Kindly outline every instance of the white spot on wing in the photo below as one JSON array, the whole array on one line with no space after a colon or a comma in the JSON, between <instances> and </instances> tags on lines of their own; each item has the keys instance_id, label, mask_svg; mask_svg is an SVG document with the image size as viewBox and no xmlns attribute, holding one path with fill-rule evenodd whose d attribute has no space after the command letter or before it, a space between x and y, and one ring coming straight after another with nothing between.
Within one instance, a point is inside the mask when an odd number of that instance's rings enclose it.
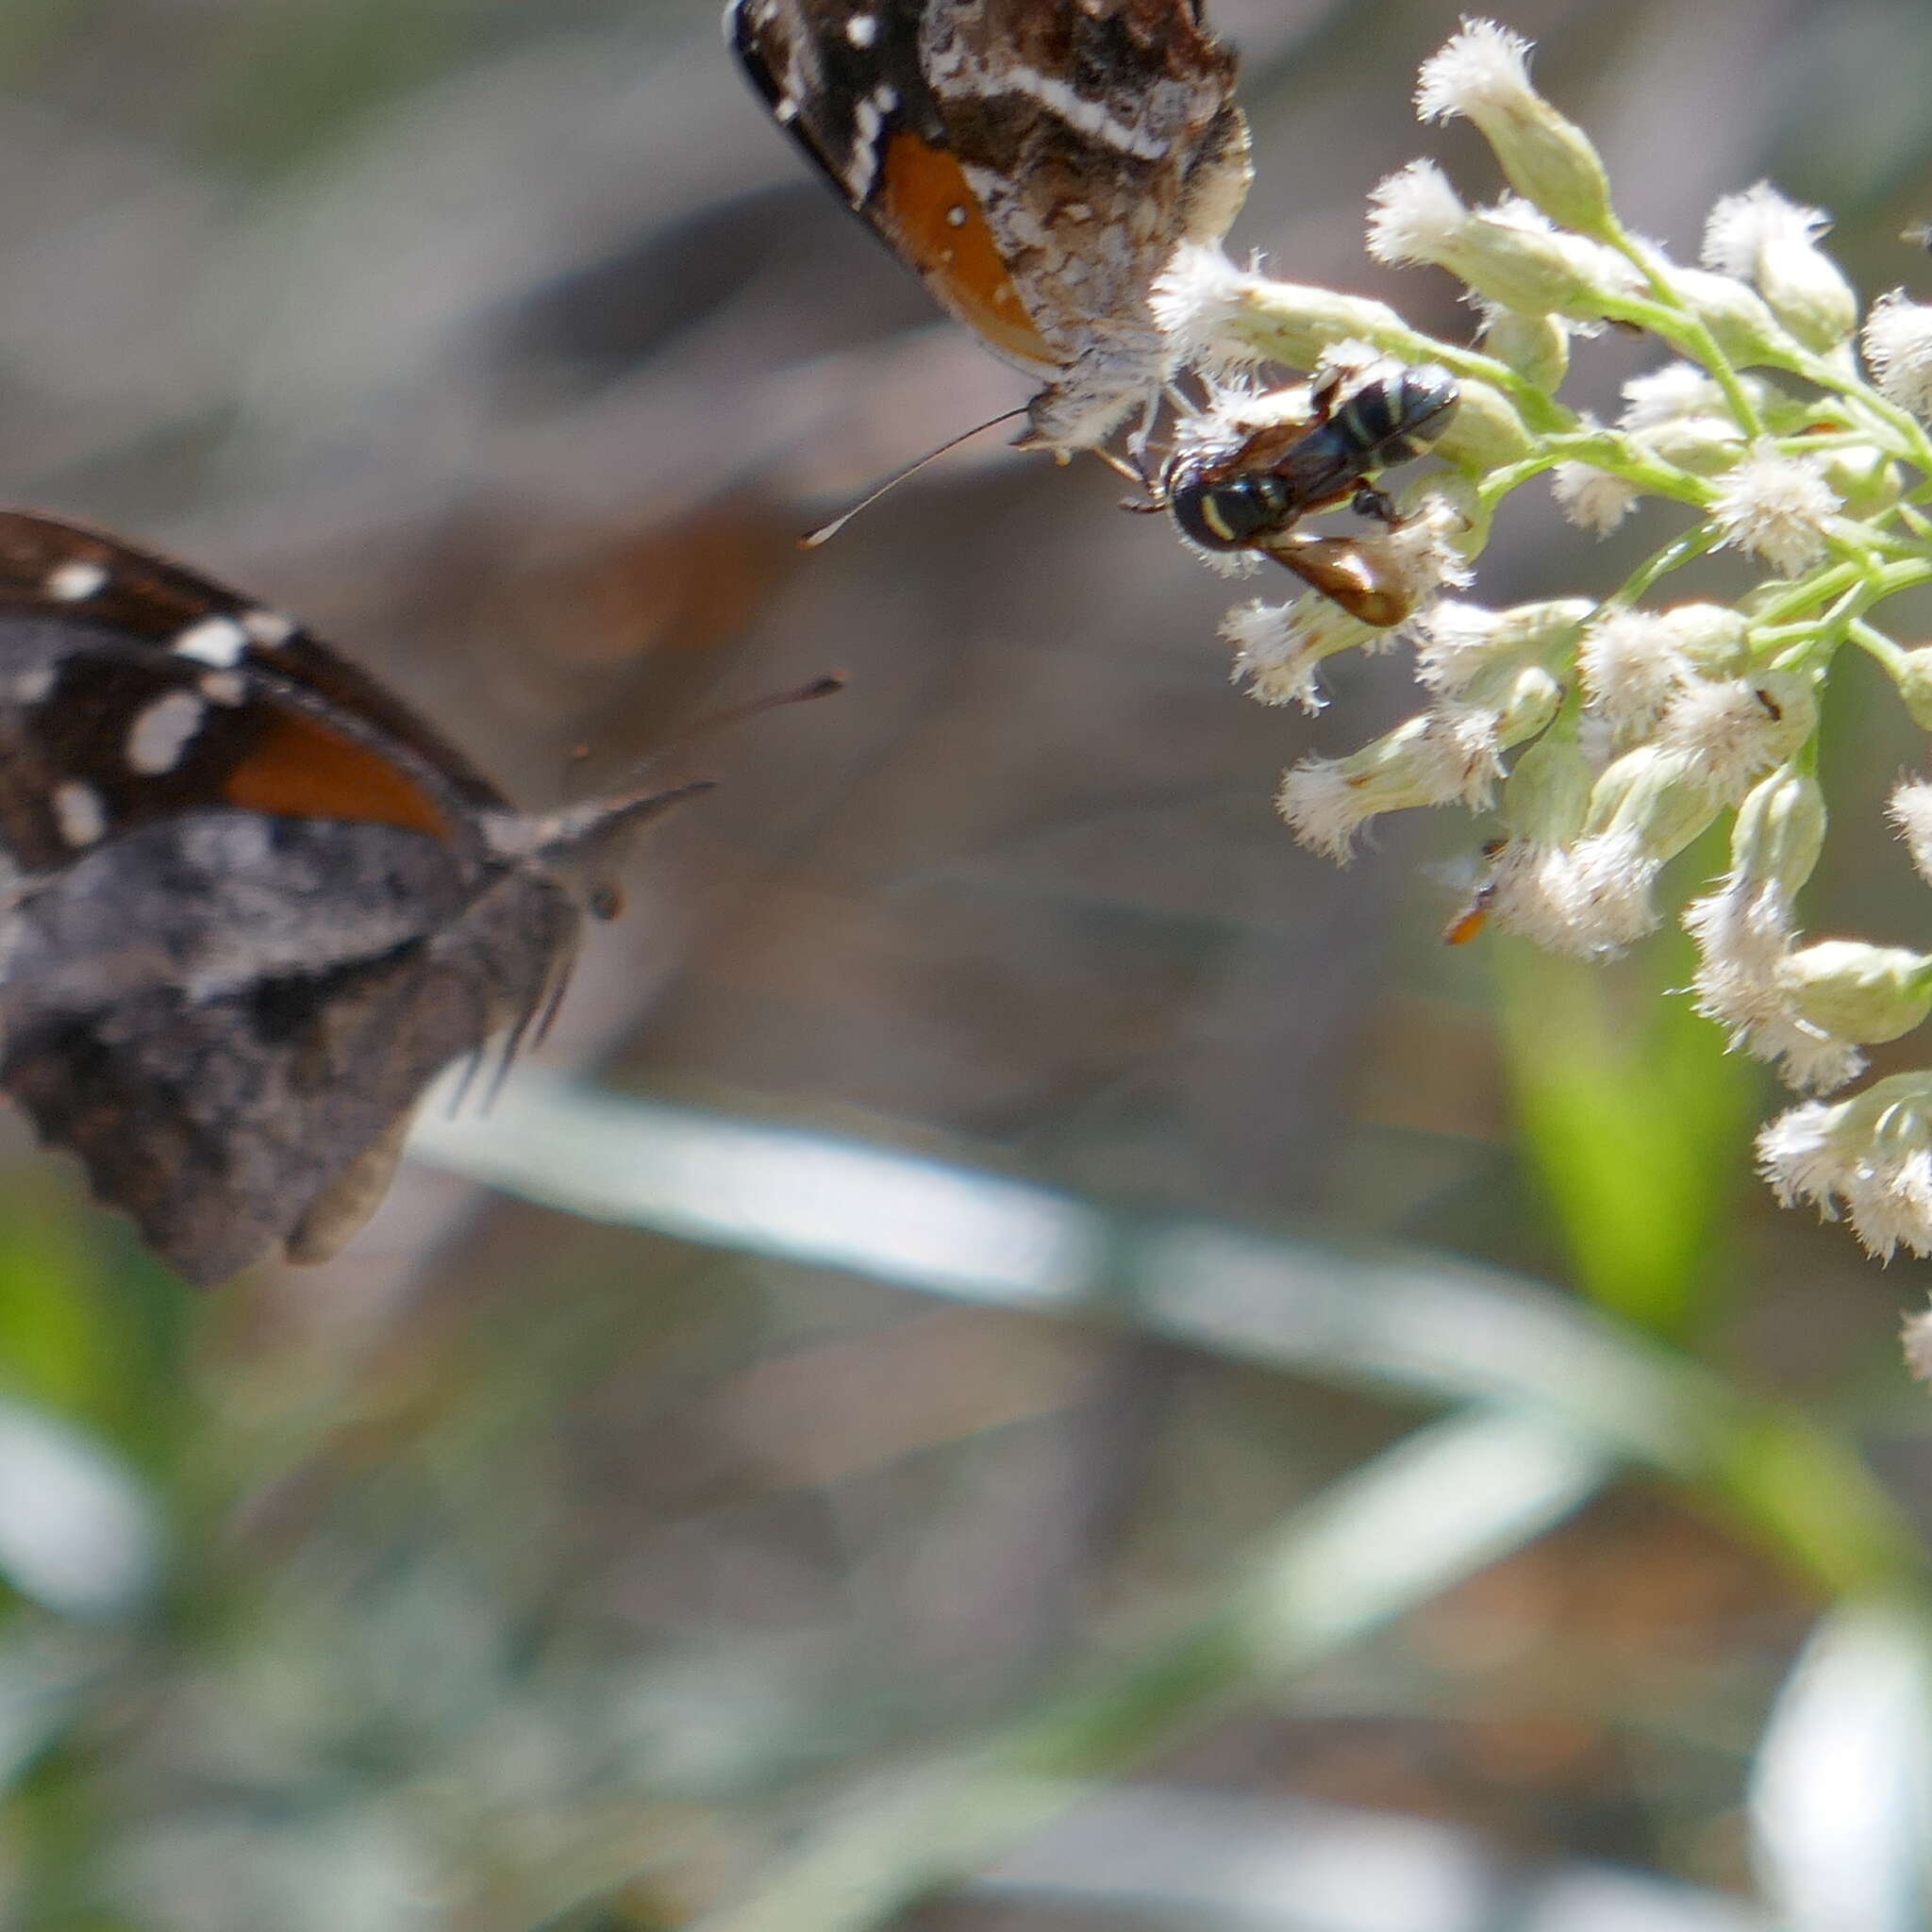
<instances>
[{"instance_id":1,"label":"white spot on wing","mask_svg":"<svg viewBox=\"0 0 1932 1932\"><path fill-rule=\"evenodd\" d=\"M7 688L12 701L24 706L39 705L51 693L58 679L58 669L52 665L42 665L19 672Z\"/></svg>"},{"instance_id":2,"label":"white spot on wing","mask_svg":"<svg viewBox=\"0 0 1932 1932\"><path fill-rule=\"evenodd\" d=\"M247 691L246 680L238 671L211 671L203 675L197 681L200 693L210 702L226 707L240 706L244 700Z\"/></svg>"},{"instance_id":3,"label":"white spot on wing","mask_svg":"<svg viewBox=\"0 0 1932 1932\"><path fill-rule=\"evenodd\" d=\"M89 785L75 780L56 786L50 797L58 832L64 842L76 848L88 846L99 841L106 831L107 823L106 810L99 794Z\"/></svg>"},{"instance_id":4,"label":"white spot on wing","mask_svg":"<svg viewBox=\"0 0 1932 1932\"><path fill-rule=\"evenodd\" d=\"M219 669L231 669L242 659L250 639L242 625L228 617L210 617L190 627L174 640L171 648L175 654L193 658Z\"/></svg>"},{"instance_id":5,"label":"white spot on wing","mask_svg":"<svg viewBox=\"0 0 1932 1932\"><path fill-rule=\"evenodd\" d=\"M95 561L72 559L56 567L48 573L43 582L44 592L54 600L63 602L81 602L92 597L108 585L109 574L106 567Z\"/></svg>"},{"instance_id":6,"label":"white spot on wing","mask_svg":"<svg viewBox=\"0 0 1932 1932\"><path fill-rule=\"evenodd\" d=\"M874 45L877 38L878 23L874 15L868 13L856 13L848 20L845 31L848 41L855 48L867 49Z\"/></svg>"},{"instance_id":7,"label":"white spot on wing","mask_svg":"<svg viewBox=\"0 0 1932 1932\"><path fill-rule=\"evenodd\" d=\"M898 92L888 84L882 83L858 104L854 115L854 140L844 185L854 206L861 206L868 197L875 182L879 165L878 140L886 120L899 106Z\"/></svg>"},{"instance_id":8,"label":"white spot on wing","mask_svg":"<svg viewBox=\"0 0 1932 1932\"><path fill-rule=\"evenodd\" d=\"M125 747L127 762L137 774L158 775L174 770L206 717L206 705L202 697L179 691L169 692L146 706L137 714L128 731Z\"/></svg>"}]
</instances>

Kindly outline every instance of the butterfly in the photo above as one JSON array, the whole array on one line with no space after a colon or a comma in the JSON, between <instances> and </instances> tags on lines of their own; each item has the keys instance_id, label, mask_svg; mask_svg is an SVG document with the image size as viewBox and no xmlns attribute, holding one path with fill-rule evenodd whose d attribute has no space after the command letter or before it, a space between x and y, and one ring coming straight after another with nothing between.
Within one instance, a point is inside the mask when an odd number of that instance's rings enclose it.
<instances>
[{"instance_id":1,"label":"butterfly","mask_svg":"<svg viewBox=\"0 0 1932 1932\"><path fill-rule=\"evenodd\" d=\"M193 571L92 529L17 509L0 512L0 1084L47 1140L78 1155L97 1195L127 1211L149 1248L191 1282L212 1283L271 1255L309 1262L333 1254L382 1199L419 1093L442 1066L507 1032L510 1050L545 1024L566 984L584 918L616 910L595 870L616 838L697 787L638 792L546 814L520 813L415 711L296 623Z\"/></svg>"},{"instance_id":2,"label":"butterfly","mask_svg":"<svg viewBox=\"0 0 1932 1932\"><path fill-rule=\"evenodd\" d=\"M1130 416L1153 407L1169 373L1169 350L1149 306L1153 285L1184 244L1218 244L1237 214L1249 182L1247 124L1233 98L1236 58L1206 26L1198 0L730 0L726 34L771 112L822 169L844 200L991 349L1041 381L1022 443L1060 454L1099 445Z\"/></svg>"}]
</instances>

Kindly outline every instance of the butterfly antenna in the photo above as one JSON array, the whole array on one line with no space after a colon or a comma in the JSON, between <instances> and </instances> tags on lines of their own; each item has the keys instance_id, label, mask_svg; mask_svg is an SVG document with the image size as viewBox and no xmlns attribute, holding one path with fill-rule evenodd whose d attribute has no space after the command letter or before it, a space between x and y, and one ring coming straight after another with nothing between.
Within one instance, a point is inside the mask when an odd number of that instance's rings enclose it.
<instances>
[{"instance_id":1,"label":"butterfly antenna","mask_svg":"<svg viewBox=\"0 0 1932 1932\"><path fill-rule=\"evenodd\" d=\"M891 491L922 471L940 458L987 430L1026 415L1026 408L1022 406L994 417L956 436L887 478L841 515L800 539L799 548L814 549L830 541L855 518Z\"/></svg>"},{"instance_id":2,"label":"butterfly antenna","mask_svg":"<svg viewBox=\"0 0 1932 1932\"><path fill-rule=\"evenodd\" d=\"M797 687L760 695L701 716L669 749L679 750L768 712L797 704L810 702L843 691L846 681L842 674L834 672L820 675Z\"/></svg>"}]
</instances>

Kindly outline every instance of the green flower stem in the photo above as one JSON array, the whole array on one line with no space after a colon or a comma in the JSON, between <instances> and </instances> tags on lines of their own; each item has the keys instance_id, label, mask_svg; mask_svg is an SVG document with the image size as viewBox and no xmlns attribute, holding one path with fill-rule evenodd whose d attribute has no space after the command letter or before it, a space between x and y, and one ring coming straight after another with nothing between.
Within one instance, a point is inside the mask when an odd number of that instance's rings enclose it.
<instances>
[{"instance_id":1,"label":"green flower stem","mask_svg":"<svg viewBox=\"0 0 1932 1932\"><path fill-rule=\"evenodd\" d=\"M1860 572L1856 565L1840 563L1787 585L1769 589L1750 611L1754 632L1760 626L1774 626L1842 592L1845 588L1859 581Z\"/></svg>"},{"instance_id":2,"label":"green flower stem","mask_svg":"<svg viewBox=\"0 0 1932 1932\"><path fill-rule=\"evenodd\" d=\"M1899 445L1896 452L1923 473L1932 471L1932 438L1924 423L1860 379L1823 357L1807 355L1796 358L1793 372L1826 391L1844 398L1857 417L1876 420L1891 431Z\"/></svg>"},{"instance_id":3,"label":"green flower stem","mask_svg":"<svg viewBox=\"0 0 1932 1932\"><path fill-rule=\"evenodd\" d=\"M1763 435L1763 423L1757 407L1740 377L1718 345L1707 326L1684 304L1652 250L1640 244L1620 229L1610 244L1641 273L1657 299L1655 304L1632 302L1624 304L1631 312L1616 319L1635 321L1650 328L1706 368L1724 392L1735 420L1748 436Z\"/></svg>"},{"instance_id":4,"label":"green flower stem","mask_svg":"<svg viewBox=\"0 0 1932 1932\"><path fill-rule=\"evenodd\" d=\"M1710 550L1718 540L1718 532L1707 524L1700 524L1680 534L1657 551L1625 578L1623 584L1605 600L1603 609L1616 608L1635 604L1666 575Z\"/></svg>"},{"instance_id":5,"label":"green flower stem","mask_svg":"<svg viewBox=\"0 0 1932 1932\"><path fill-rule=\"evenodd\" d=\"M1846 626L1846 639L1877 661L1895 678L1903 675L1906 669L1906 651L1893 639L1862 618L1855 618Z\"/></svg>"},{"instance_id":6,"label":"green flower stem","mask_svg":"<svg viewBox=\"0 0 1932 1932\"><path fill-rule=\"evenodd\" d=\"M1429 358L1443 364L1456 375L1480 380L1506 393L1517 408L1527 427L1541 435L1557 437L1577 434L1582 419L1507 364L1469 348L1437 342L1430 347Z\"/></svg>"},{"instance_id":7,"label":"green flower stem","mask_svg":"<svg viewBox=\"0 0 1932 1932\"><path fill-rule=\"evenodd\" d=\"M1376 349L1407 363L1439 362L1458 375L1480 381L1505 393L1519 410L1527 427L1541 434L1561 435L1576 432L1580 419L1574 411L1562 405L1503 360L1464 345L1442 341L1407 326L1391 309L1388 321L1361 319L1352 332ZM1293 285L1280 284L1284 292L1278 311L1281 327L1300 330L1307 320L1292 294ZM1265 328L1243 328L1241 334L1261 351L1274 352ZM1252 319L1265 325L1270 313L1265 295L1258 295L1252 308Z\"/></svg>"},{"instance_id":8,"label":"green flower stem","mask_svg":"<svg viewBox=\"0 0 1932 1932\"><path fill-rule=\"evenodd\" d=\"M1624 480L1645 493L1680 501L1704 510L1715 495L1715 487L1704 478L1640 450L1631 440L1612 431L1599 429L1549 437L1534 456L1490 472L1478 485L1478 497L1491 508L1516 488L1565 461L1580 462Z\"/></svg>"}]
</instances>

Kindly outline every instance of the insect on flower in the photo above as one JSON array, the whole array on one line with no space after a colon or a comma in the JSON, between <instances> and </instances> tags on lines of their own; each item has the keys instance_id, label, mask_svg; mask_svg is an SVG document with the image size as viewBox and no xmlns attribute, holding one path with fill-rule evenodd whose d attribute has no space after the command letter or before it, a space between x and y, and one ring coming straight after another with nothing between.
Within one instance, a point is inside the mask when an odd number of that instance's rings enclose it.
<instances>
[{"instance_id":1,"label":"insect on flower","mask_svg":"<svg viewBox=\"0 0 1932 1932\"><path fill-rule=\"evenodd\" d=\"M1365 367L1334 366L1315 383L1307 416L1191 436L1170 461L1157 498L1187 537L1209 551L1253 550L1271 557L1367 624L1383 625L1406 616L1401 590L1376 563L1374 549L1357 539L1308 536L1295 527L1305 516L1346 504L1394 530L1402 527L1391 502L1370 480L1379 472L1420 457L1447 429L1461 398L1456 377L1437 363L1409 367L1381 357Z\"/></svg>"}]
</instances>

